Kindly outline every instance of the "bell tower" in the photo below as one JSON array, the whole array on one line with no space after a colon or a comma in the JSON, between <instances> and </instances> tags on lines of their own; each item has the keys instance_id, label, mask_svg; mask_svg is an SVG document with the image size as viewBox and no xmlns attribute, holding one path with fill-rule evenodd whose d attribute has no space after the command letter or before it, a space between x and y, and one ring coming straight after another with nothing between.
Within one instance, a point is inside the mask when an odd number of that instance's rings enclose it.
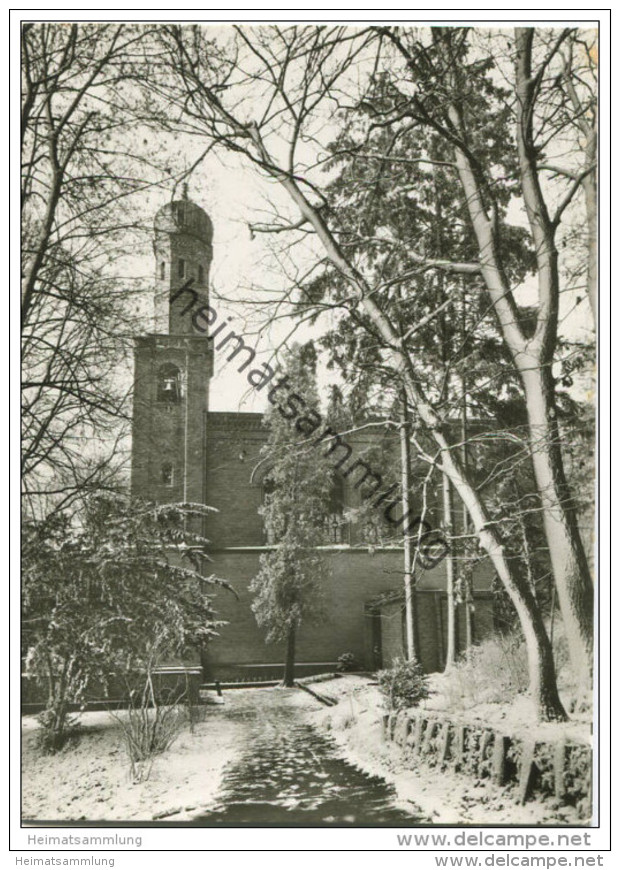
<instances>
[{"instance_id":1,"label":"bell tower","mask_svg":"<svg viewBox=\"0 0 620 870\"><path fill-rule=\"evenodd\" d=\"M208 283L212 254L213 227L210 219L203 209L187 199L187 190L185 186L183 199L170 202L158 211L155 217L153 247L156 264L155 315L155 333L174 334L201 334L192 326L191 315L186 312L189 294L181 294L175 299L175 294L181 287L189 285L197 295L196 306L208 303Z\"/></svg>"},{"instance_id":2,"label":"bell tower","mask_svg":"<svg viewBox=\"0 0 620 870\"><path fill-rule=\"evenodd\" d=\"M210 219L204 210L188 199L186 189L183 199L173 201L162 207L155 216L153 249L155 257L154 332L134 339L134 393L131 490L134 496L161 503L172 502L206 503L206 421L208 408L209 382L213 369L213 355L208 336L193 326L191 313L200 305L208 305L208 279L212 256L213 227Z\"/></svg>"}]
</instances>

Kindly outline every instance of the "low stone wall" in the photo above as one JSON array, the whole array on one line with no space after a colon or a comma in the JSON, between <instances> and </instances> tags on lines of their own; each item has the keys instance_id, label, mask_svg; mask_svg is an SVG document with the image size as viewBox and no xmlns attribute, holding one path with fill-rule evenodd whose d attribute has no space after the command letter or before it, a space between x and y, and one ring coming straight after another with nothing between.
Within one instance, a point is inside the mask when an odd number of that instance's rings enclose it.
<instances>
[{"instance_id":1,"label":"low stone wall","mask_svg":"<svg viewBox=\"0 0 620 870\"><path fill-rule=\"evenodd\" d=\"M448 769L479 781L486 780L494 785L507 788L516 802L521 803L531 799L550 799L556 801L557 806L574 806L580 818L586 820L591 816L592 749L584 743L567 741L549 742L506 735L499 731L469 722L460 722L424 711L400 711L384 715L384 737L400 746L412 767L421 764L443 770Z\"/></svg>"}]
</instances>

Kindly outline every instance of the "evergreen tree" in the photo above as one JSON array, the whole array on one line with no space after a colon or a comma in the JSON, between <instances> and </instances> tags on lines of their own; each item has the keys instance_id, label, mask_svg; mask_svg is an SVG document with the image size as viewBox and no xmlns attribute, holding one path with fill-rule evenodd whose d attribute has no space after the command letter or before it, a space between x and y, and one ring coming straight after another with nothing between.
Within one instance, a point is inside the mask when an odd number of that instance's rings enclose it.
<instances>
[{"instance_id":1,"label":"evergreen tree","mask_svg":"<svg viewBox=\"0 0 620 870\"><path fill-rule=\"evenodd\" d=\"M265 478L266 496L262 511L269 541L275 546L261 556L259 572L250 587L255 596L252 606L258 625L267 629L266 642L287 641L283 685L293 686L296 640L301 625L323 616L321 585L326 573L326 565L318 546L323 543L323 529L329 506L329 497L332 484L332 466L319 449L304 437L302 418L294 422L287 417L286 396L281 392L264 418L270 434L261 454L268 468ZM295 345L285 357L285 369L288 386L288 396L302 399L309 408L318 408L316 377L316 355L312 344L302 346Z\"/></svg>"}]
</instances>

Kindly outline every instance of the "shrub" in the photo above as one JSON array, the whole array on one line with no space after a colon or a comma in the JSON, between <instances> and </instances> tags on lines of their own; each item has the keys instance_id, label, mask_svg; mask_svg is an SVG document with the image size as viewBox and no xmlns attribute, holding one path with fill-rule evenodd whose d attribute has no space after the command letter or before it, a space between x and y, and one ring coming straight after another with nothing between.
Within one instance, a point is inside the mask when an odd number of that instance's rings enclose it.
<instances>
[{"instance_id":1,"label":"shrub","mask_svg":"<svg viewBox=\"0 0 620 870\"><path fill-rule=\"evenodd\" d=\"M73 516L60 513L42 523L28 522L23 523L23 646L25 675L47 689L47 708L40 718L43 746L50 752L60 749L74 723L68 711L83 708L89 691L106 680L108 674L129 672L155 656L182 657L190 649L202 648L216 633L219 622L215 619L207 587L227 585L223 580L204 574L208 560L203 538L185 527L187 517L206 516L214 509L192 504L155 505L98 492L86 500ZM170 558L173 550L179 558Z\"/></svg>"},{"instance_id":2,"label":"shrub","mask_svg":"<svg viewBox=\"0 0 620 870\"><path fill-rule=\"evenodd\" d=\"M357 670L358 664L354 654L349 652L347 652L338 657L337 672L344 673L351 672Z\"/></svg>"},{"instance_id":3,"label":"shrub","mask_svg":"<svg viewBox=\"0 0 620 870\"><path fill-rule=\"evenodd\" d=\"M134 695L125 716L111 714L120 727L129 759L132 778L138 783L148 779L155 756L166 751L177 738L186 723L191 722L190 712L183 702L185 698L185 692L166 707L156 702L151 675L147 674L146 685L136 704Z\"/></svg>"},{"instance_id":4,"label":"shrub","mask_svg":"<svg viewBox=\"0 0 620 870\"><path fill-rule=\"evenodd\" d=\"M526 650L522 635L518 632L507 634L497 634L470 648L466 656L451 667L440 679L437 684L438 690L445 695L449 708L455 710L466 710L483 703L497 703L510 702L519 694L527 690L529 683L529 676Z\"/></svg>"},{"instance_id":5,"label":"shrub","mask_svg":"<svg viewBox=\"0 0 620 870\"><path fill-rule=\"evenodd\" d=\"M42 751L50 754L59 751L79 727L79 713L83 709L86 689L88 684L82 665L81 657L78 653L62 663L59 656L48 655L45 663L48 669L47 692L47 706L37 717L41 728L38 740ZM31 654L25 660L26 672L31 667L36 656ZM75 714L71 714L71 707L79 711Z\"/></svg>"},{"instance_id":6,"label":"shrub","mask_svg":"<svg viewBox=\"0 0 620 870\"><path fill-rule=\"evenodd\" d=\"M392 667L378 672L377 677L380 690L383 695L387 710L397 710L417 705L422 700L429 696L428 679L421 666L417 661L396 661Z\"/></svg>"}]
</instances>

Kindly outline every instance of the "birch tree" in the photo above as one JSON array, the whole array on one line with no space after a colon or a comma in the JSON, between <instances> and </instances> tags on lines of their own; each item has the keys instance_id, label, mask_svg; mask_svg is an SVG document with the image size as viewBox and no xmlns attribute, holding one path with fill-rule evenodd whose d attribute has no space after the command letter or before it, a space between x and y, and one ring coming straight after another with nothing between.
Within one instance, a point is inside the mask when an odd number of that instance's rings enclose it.
<instances>
[{"instance_id":1,"label":"birch tree","mask_svg":"<svg viewBox=\"0 0 620 870\"><path fill-rule=\"evenodd\" d=\"M163 163L150 154L143 130L128 105L135 64L148 29L117 24L27 23L22 29L21 194L22 266L21 311L22 337L22 472L24 505L31 517L66 508L77 498L98 488L116 489L122 464L118 448L128 417L128 387L123 383L122 368L136 326L136 281L119 274L118 261L139 243L144 217L134 198L167 177Z\"/></svg>"}]
</instances>

